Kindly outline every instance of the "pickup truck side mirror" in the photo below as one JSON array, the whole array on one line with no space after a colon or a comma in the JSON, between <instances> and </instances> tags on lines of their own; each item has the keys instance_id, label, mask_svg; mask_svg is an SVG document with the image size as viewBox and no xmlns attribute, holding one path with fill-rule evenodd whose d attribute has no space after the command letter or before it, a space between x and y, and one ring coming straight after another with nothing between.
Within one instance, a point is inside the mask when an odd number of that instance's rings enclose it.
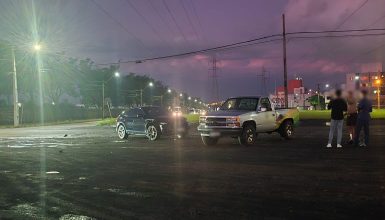
<instances>
[{"instance_id":1,"label":"pickup truck side mirror","mask_svg":"<svg viewBox=\"0 0 385 220\"><path fill-rule=\"evenodd\" d=\"M263 107L261 107L260 110L260 112L266 112L267 110L267 108Z\"/></svg>"}]
</instances>

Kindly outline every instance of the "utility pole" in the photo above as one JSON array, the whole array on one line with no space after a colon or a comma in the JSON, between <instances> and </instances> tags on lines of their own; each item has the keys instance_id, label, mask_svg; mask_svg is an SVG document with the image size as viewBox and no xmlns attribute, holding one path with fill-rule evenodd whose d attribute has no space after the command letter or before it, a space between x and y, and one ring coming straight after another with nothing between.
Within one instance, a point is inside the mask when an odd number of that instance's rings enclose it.
<instances>
[{"instance_id":1,"label":"utility pole","mask_svg":"<svg viewBox=\"0 0 385 220\"><path fill-rule=\"evenodd\" d=\"M288 91L287 74L287 67L286 50L286 39L285 16L286 15L282 14L282 25L283 30L282 34L283 40L283 55L284 73L284 86L285 104L285 108L288 108Z\"/></svg>"},{"instance_id":2,"label":"utility pole","mask_svg":"<svg viewBox=\"0 0 385 220\"><path fill-rule=\"evenodd\" d=\"M317 86L317 90L318 100L318 108L320 108L320 84L318 82Z\"/></svg>"},{"instance_id":3,"label":"utility pole","mask_svg":"<svg viewBox=\"0 0 385 220\"><path fill-rule=\"evenodd\" d=\"M18 97L17 79L16 64L16 63L14 47L12 46L11 52L12 50L13 68L13 96L14 114L14 127L20 126L19 125L19 114Z\"/></svg>"}]
</instances>

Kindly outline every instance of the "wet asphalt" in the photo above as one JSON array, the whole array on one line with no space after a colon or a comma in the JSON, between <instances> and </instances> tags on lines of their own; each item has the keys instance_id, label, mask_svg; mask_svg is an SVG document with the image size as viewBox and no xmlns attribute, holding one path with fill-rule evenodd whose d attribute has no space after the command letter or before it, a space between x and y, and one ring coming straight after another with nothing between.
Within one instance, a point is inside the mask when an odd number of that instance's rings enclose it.
<instances>
[{"instance_id":1,"label":"wet asphalt","mask_svg":"<svg viewBox=\"0 0 385 220\"><path fill-rule=\"evenodd\" d=\"M97 126L95 122L32 128L0 129L0 219L204 219L385 219L385 121L373 121L371 129L371 145L367 148L356 148L346 145L341 149L325 149L328 129L324 121L302 121L297 129L295 139L287 141L280 138L278 134L263 134L258 136L257 145L250 147L240 147L235 140L228 138L220 140L217 146L205 147L193 127L190 135L184 139L175 139L171 137L163 137L155 143L140 137L130 137L126 140L122 141L117 138L113 127Z\"/></svg>"}]
</instances>

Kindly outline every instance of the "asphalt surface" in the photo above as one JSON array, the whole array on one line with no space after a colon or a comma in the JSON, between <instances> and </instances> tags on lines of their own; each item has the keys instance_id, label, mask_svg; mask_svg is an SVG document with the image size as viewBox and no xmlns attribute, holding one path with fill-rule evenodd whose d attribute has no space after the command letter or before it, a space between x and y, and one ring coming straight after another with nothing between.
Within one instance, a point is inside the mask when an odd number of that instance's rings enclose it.
<instances>
[{"instance_id":1,"label":"asphalt surface","mask_svg":"<svg viewBox=\"0 0 385 220\"><path fill-rule=\"evenodd\" d=\"M381 219L385 219L385 121L374 121L371 130L371 145L367 148L355 148L346 145L341 149L325 149L328 129L324 121L306 121L299 124L295 139L288 141L282 139L276 134L258 136L257 144L252 147L241 147L231 138L220 140L217 146L205 148L195 130L185 139L179 140L172 137L164 137L155 142L150 142L144 138L132 137L124 141L118 140L112 127L100 127L93 123L53 126L34 128L0 129L0 219L183 219Z\"/></svg>"}]
</instances>

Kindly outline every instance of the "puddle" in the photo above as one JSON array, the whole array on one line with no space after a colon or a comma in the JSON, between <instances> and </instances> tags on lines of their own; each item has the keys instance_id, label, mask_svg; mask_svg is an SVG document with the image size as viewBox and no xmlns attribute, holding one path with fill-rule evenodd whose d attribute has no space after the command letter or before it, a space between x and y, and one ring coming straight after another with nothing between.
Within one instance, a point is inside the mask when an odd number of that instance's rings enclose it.
<instances>
[{"instance_id":1,"label":"puddle","mask_svg":"<svg viewBox=\"0 0 385 220\"><path fill-rule=\"evenodd\" d=\"M46 174L59 174L61 172L55 171L47 171Z\"/></svg>"},{"instance_id":2,"label":"puddle","mask_svg":"<svg viewBox=\"0 0 385 220\"><path fill-rule=\"evenodd\" d=\"M58 219L61 220L96 220L96 219L91 217L80 215L68 214L66 214L62 216Z\"/></svg>"}]
</instances>

